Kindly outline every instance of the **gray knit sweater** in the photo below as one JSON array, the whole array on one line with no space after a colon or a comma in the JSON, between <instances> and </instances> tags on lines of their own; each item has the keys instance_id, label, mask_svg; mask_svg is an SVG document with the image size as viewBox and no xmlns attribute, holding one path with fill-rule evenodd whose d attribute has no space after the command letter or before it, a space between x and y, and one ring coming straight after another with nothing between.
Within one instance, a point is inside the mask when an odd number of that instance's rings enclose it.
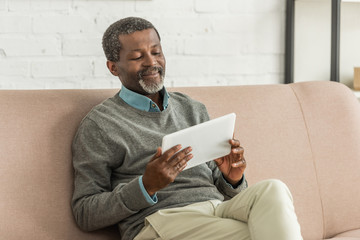
<instances>
[{"instance_id":1,"label":"gray knit sweater","mask_svg":"<svg viewBox=\"0 0 360 240\"><path fill-rule=\"evenodd\" d=\"M157 193L158 202L154 204L149 203L142 192L139 183L139 178L145 170L146 165L161 144L164 135L210 120L204 105L180 93L170 93L169 107L161 112L147 112L135 109L124 102L117 94L94 108L82 121L73 142L73 164L75 171L75 187L72 202L72 206L75 218L78 224L82 229L90 231L118 224L121 236L125 240L134 238L144 225L144 218L160 209L178 207L198 202L214 199L230 198L248 186L245 180L235 189L226 183L213 161L198 166L182 172L178 175L174 182Z\"/></svg>"}]
</instances>

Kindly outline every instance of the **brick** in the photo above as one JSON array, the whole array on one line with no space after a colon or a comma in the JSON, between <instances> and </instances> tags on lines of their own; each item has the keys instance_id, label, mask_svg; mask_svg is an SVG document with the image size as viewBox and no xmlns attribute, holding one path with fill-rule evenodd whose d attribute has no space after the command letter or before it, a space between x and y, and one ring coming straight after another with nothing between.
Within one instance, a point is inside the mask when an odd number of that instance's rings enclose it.
<instances>
[{"instance_id":1,"label":"brick","mask_svg":"<svg viewBox=\"0 0 360 240\"><path fill-rule=\"evenodd\" d=\"M0 59L0 71L2 76L22 76L26 77L29 76L29 63L30 62L15 58L9 59Z\"/></svg>"},{"instance_id":2,"label":"brick","mask_svg":"<svg viewBox=\"0 0 360 240\"><path fill-rule=\"evenodd\" d=\"M195 3L195 11L201 13L209 13L222 12L226 12L226 4L221 3L220 5L219 0L196 0Z\"/></svg>"},{"instance_id":3,"label":"brick","mask_svg":"<svg viewBox=\"0 0 360 240\"><path fill-rule=\"evenodd\" d=\"M54 77L51 78L47 77L45 78L41 78L44 80L44 84L43 88L46 89L79 89L81 88L81 84L82 78L76 77L64 77L60 78Z\"/></svg>"},{"instance_id":4,"label":"brick","mask_svg":"<svg viewBox=\"0 0 360 240\"><path fill-rule=\"evenodd\" d=\"M165 35L160 37L162 37L161 43L163 52L164 52L166 58L170 56L180 54L178 53L183 53L184 49L184 43L183 39L175 36L169 36Z\"/></svg>"},{"instance_id":5,"label":"brick","mask_svg":"<svg viewBox=\"0 0 360 240\"><path fill-rule=\"evenodd\" d=\"M3 51L6 56L27 56L25 57L34 56L53 56L61 54L61 41L59 37L53 36L45 37L41 37L30 35L3 35L0 39L0 45Z\"/></svg>"},{"instance_id":6,"label":"brick","mask_svg":"<svg viewBox=\"0 0 360 240\"><path fill-rule=\"evenodd\" d=\"M82 34L83 35L75 36L67 36L63 38L63 55L66 56L100 56L104 55L102 48L102 38L99 36L95 36L92 34L88 35Z\"/></svg>"},{"instance_id":7,"label":"brick","mask_svg":"<svg viewBox=\"0 0 360 240\"><path fill-rule=\"evenodd\" d=\"M0 58L5 58L6 56L5 50L1 48L0 49Z\"/></svg>"},{"instance_id":8,"label":"brick","mask_svg":"<svg viewBox=\"0 0 360 240\"><path fill-rule=\"evenodd\" d=\"M46 86L45 84L48 79L34 78L23 78L17 85L17 89L42 89L46 88Z\"/></svg>"},{"instance_id":9,"label":"brick","mask_svg":"<svg viewBox=\"0 0 360 240\"><path fill-rule=\"evenodd\" d=\"M9 76L5 77L7 78L0 78L0 89L44 89L45 85L45 83L44 79L40 79L36 78L36 79L29 77Z\"/></svg>"},{"instance_id":10,"label":"brick","mask_svg":"<svg viewBox=\"0 0 360 240\"><path fill-rule=\"evenodd\" d=\"M70 5L71 1L67 0L35 0L37 1L29 0L9 0L9 10L12 11L28 11L26 12L33 11L64 11L62 12L67 11L70 9Z\"/></svg>"},{"instance_id":11,"label":"brick","mask_svg":"<svg viewBox=\"0 0 360 240\"><path fill-rule=\"evenodd\" d=\"M139 15L135 11L135 1L123 1L111 1L109 5L109 1L92 1L91 5L86 1L74 1L72 5L72 14L75 15L84 17L93 23L94 30L102 34L103 34L109 25L123 17L128 16L134 16Z\"/></svg>"},{"instance_id":12,"label":"brick","mask_svg":"<svg viewBox=\"0 0 360 240\"><path fill-rule=\"evenodd\" d=\"M153 0L151 1L136 1L135 4L136 2L135 8L136 12L144 12L149 13L156 11L157 14L161 12L162 13L170 14L171 15L175 13L188 13L193 11L194 9L194 1L192 0L181 0L181 3L177 4L173 1L165 0Z\"/></svg>"},{"instance_id":13,"label":"brick","mask_svg":"<svg viewBox=\"0 0 360 240\"><path fill-rule=\"evenodd\" d=\"M179 56L176 57L174 57L168 58L167 62L166 75L169 76L178 76L176 77L183 76L181 77L193 76L210 75L211 67L210 63L212 62L206 57L202 57L184 56L181 57Z\"/></svg>"},{"instance_id":14,"label":"brick","mask_svg":"<svg viewBox=\"0 0 360 240\"><path fill-rule=\"evenodd\" d=\"M54 15L41 15L34 17L33 22L33 31L36 33L60 33L64 34L69 33L78 33L91 32L95 30L95 25L92 19L88 19L83 16L71 15L65 15L58 14Z\"/></svg>"},{"instance_id":15,"label":"brick","mask_svg":"<svg viewBox=\"0 0 360 240\"><path fill-rule=\"evenodd\" d=\"M213 28L215 33L220 34L218 33L224 34L222 33L229 34L241 34L241 37L243 37L250 33L251 33L256 30L255 25L257 17L257 15L251 14L241 15L243 14L239 14L237 15L217 15L212 18L212 22Z\"/></svg>"},{"instance_id":16,"label":"brick","mask_svg":"<svg viewBox=\"0 0 360 240\"><path fill-rule=\"evenodd\" d=\"M8 7L10 11L18 12L19 11L29 12L31 8L31 0L9 0L8 3Z\"/></svg>"},{"instance_id":17,"label":"brick","mask_svg":"<svg viewBox=\"0 0 360 240\"><path fill-rule=\"evenodd\" d=\"M285 25L285 15L282 13L266 13L262 14L253 14L224 17L216 17L213 22L214 33L217 33L237 35L241 36L241 41L239 44L240 51L246 53L284 53L284 45L285 37L284 39Z\"/></svg>"},{"instance_id":18,"label":"brick","mask_svg":"<svg viewBox=\"0 0 360 240\"><path fill-rule=\"evenodd\" d=\"M221 75L217 77L220 77L225 79L221 82L227 83L223 85L235 86L240 85L244 85L245 79L246 79L246 75L229 75L223 76Z\"/></svg>"},{"instance_id":19,"label":"brick","mask_svg":"<svg viewBox=\"0 0 360 240\"><path fill-rule=\"evenodd\" d=\"M40 0L35 1L31 1L31 9L35 10L36 11L57 11L66 12L70 9L71 1L65 0Z\"/></svg>"},{"instance_id":20,"label":"brick","mask_svg":"<svg viewBox=\"0 0 360 240\"><path fill-rule=\"evenodd\" d=\"M72 4L72 10L74 15L84 16L91 17L109 18L118 19L126 15L131 16L135 11L135 1L121 1L123 0L117 1L91 1L91 2L79 0L75 0Z\"/></svg>"},{"instance_id":21,"label":"brick","mask_svg":"<svg viewBox=\"0 0 360 240\"><path fill-rule=\"evenodd\" d=\"M283 82L283 75L273 74L257 74L253 75L248 75L244 76L244 78L242 84L250 85L254 85L273 84L282 84Z\"/></svg>"},{"instance_id":22,"label":"brick","mask_svg":"<svg viewBox=\"0 0 360 240\"><path fill-rule=\"evenodd\" d=\"M229 0L229 4L228 4L230 12L233 13L247 13L245 14L254 13L275 12L285 11L286 5L286 1L272 0L255 0L257 1L251 0Z\"/></svg>"},{"instance_id":23,"label":"brick","mask_svg":"<svg viewBox=\"0 0 360 240\"><path fill-rule=\"evenodd\" d=\"M200 86L204 84L206 77L198 77L200 76L195 77L189 76L185 77L173 76L167 76L164 83L166 87L177 87L196 86Z\"/></svg>"},{"instance_id":24,"label":"brick","mask_svg":"<svg viewBox=\"0 0 360 240\"><path fill-rule=\"evenodd\" d=\"M96 58L93 62L94 76L97 77L112 77L118 79L117 77L112 75L108 69L106 65L106 58L104 57L100 57L102 58Z\"/></svg>"},{"instance_id":25,"label":"brick","mask_svg":"<svg viewBox=\"0 0 360 240\"><path fill-rule=\"evenodd\" d=\"M246 56L234 56L232 57L223 57L213 58L213 72L214 74L223 75L232 75L251 74L255 73L261 69L259 62L256 61L258 60L256 57L252 56L244 57Z\"/></svg>"},{"instance_id":26,"label":"brick","mask_svg":"<svg viewBox=\"0 0 360 240\"><path fill-rule=\"evenodd\" d=\"M30 33L31 31L31 17L29 16L22 16L11 14L7 14L3 15L0 15L0 32L3 33Z\"/></svg>"},{"instance_id":27,"label":"brick","mask_svg":"<svg viewBox=\"0 0 360 240\"><path fill-rule=\"evenodd\" d=\"M31 72L33 77L53 77L57 78L68 77L92 77L93 73L92 72L92 65L90 60L84 59L73 59L63 58L61 59L53 60L47 59L49 60L43 60L35 61L31 63Z\"/></svg>"},{"instance_id":28,"label":"brick","mask_svg":"<svg viewBox=\"0 0 360 240\"><path fill-rule=\"evenodd\" d=\"M250 53L284 53L285 49L285 40L284 36L285 30L285 16L282 14L271 13L267 14L259 15L254 23L254 28L257 31L248 32L248 34L244 35L245 41L247 41L247 51Z\"/></svg>"},{"instance_id":29,"label":"brick","mask_svg":"<svg viewBox=\"0 0 360 240\"><path fill-rule=\"evenodd\" d=\"M212 58L213 72L214 74L223 75L239 75L260 74L264 74L283 73L283 68L282 63L279 59L281 55L239 55L241 56L225 57Z\"/></svg>"},{"instance_id":30,"label":"brick","mask_svg":"<svg viewBox=\"0 0 360 240\"><path fill-rule=\"evenodd\" d=\"M96 88L97 89L111 89L115 88L116 89L120 89L121 87L121 83L119 79L117 78L112 77L108 76L109 77L93 78L85 79L82 81L81 82L81 88L90 89Z\"/></svg>"},{"instance_id":31,"label":"brick","mask_svg":"<svg viewBox=\"0 0 360 240\"><path fill-rule=\"evenodd\" d=\"M208 16L193 16L189 17L186 16L182 17L167 17L167 22L160 19L155 18L153 23L158 30L161 36L169 35L178 37L181 35L205 34L212 32L212 27L211 18Z\"/></svg>"},{"instance_id":32,"label":"brick","mask_svg":"<svg viewBox=\"0 0 360 240\"><path fill-rule=\"evenodd\" d=\"M206 37L199 37L187 38L185 41L185 54L194 55L206 55L210 56L229 55L235 55L239 53L239 50L242 43L242 38L233 37L219 36L210 36Z\"/></svg>"},{"instance_id":33,"label":"brick","mask_svg":"<svg viewBox=\"0 0 360 240\"><path fill-rule=\"evenodd\" d=\"M6 2L7 4L6 0L0 0L0 11L3 11L7 10L7 7Z\"/></svg>"},{"instance_id":34,"label":"brick","mask_svg":"<svg viewBox=\"0 0 360 240\"><path fill-rule=\"evenodd\" d=\"M218 86L229 85L227 84L227 80L225 77L211 76L206 76L188 77L184 78L184 77L169 76L165 81L165 86L170 87L177 87L198 86Z\"/></svg>"}]
</instances>

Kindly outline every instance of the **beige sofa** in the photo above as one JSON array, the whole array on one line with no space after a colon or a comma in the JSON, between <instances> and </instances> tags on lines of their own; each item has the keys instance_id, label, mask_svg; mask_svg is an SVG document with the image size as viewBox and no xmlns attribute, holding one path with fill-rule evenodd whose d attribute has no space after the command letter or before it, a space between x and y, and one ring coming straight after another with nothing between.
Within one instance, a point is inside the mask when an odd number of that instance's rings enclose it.
<instances>
[{"instance_id":1,"label":"beige sofa","mask_svg":"<svg viewBox=\"0 0 360 240\"><path fill-rule=\"evenodd\" d=\"M170 90L184 92L206 104L212 118L232 112L237 113L236 131L235 135L242 143L248 163L246 175L250 185L263 179L274 178L280 179L288 185L293 195L296 210L305 240L335 239L342 240L360 239L360 104L349 89L342 84L330 82L309 82L286 85L176 88ZM116 227L90 233L84 233L76 226L70 207L73 181L70 145L80 120L95 105L116 93L115 90L0 90L0 240L66 240L120 239Z\"/></svg>"}]
</instances>

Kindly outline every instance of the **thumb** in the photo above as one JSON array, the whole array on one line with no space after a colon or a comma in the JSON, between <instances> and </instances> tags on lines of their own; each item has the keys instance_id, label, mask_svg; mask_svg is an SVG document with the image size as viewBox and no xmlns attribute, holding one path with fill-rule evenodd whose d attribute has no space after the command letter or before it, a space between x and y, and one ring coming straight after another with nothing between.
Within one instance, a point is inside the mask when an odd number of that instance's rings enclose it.
<instances>
[{"instance_id":1,"label":"thumb","mask_svg":"<svg viewBox=\"0 0 360 240\"><path fill-rule=\"evenodd\" d=\"M154 156L151 158L150 162L153 161L158 158L162 155L162 148L160 147L158 147L156 152Z\"/></svg>"}]
</instances>

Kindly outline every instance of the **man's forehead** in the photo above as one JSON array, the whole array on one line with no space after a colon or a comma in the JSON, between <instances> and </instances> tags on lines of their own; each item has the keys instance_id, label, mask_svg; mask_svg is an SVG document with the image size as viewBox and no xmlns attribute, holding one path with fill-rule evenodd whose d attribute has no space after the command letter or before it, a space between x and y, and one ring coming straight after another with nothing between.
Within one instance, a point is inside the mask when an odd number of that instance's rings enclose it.
<instances>
[{"instance_id":1,"label":"man's forehead","mask_svg":"<svg viewBox=\"0 0 360 240\"><path fill-rule=\"evenodd\" d=\"M139 49L145 46L150 47L148 46L153 47L160 46L160 41L158 36L155 30L151 28L152 29L147 29L140 31L136 31L130 34L120 34L119 36L119 40L123 49L134 50Z\"/></svg>"}]
</instances>

